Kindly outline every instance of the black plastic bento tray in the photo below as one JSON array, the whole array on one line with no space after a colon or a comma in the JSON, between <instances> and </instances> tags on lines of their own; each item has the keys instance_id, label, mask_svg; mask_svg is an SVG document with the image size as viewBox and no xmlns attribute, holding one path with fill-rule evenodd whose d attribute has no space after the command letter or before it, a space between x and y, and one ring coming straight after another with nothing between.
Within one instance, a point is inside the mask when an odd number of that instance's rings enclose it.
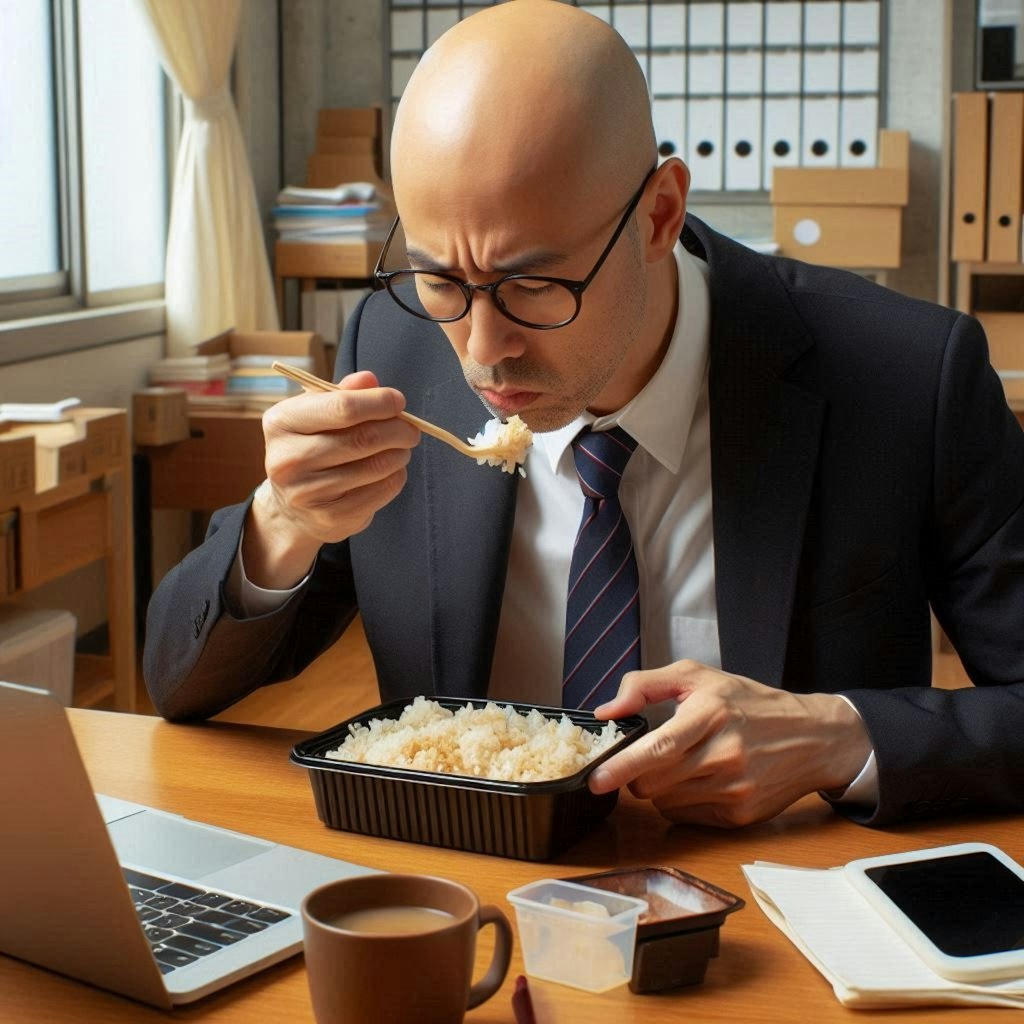
<instances>
[{"instance_id":1,"label":"black plastic bento tray","mask_svg":"<svg viewBox=\"0 0 1024 1024\"><path fill-rule=\"evenodd\" d=\"M559 853L612 811L617 801L618 791L595 796L588 788L587 775L598 764L642 735L648 727L644 717L634 716L615 720L624 737L574 775L551 781L519 783L334 760L324 755L347 739L350 725L365 724L371 719L396 719L413 699L401 699L374 707L294 746L290 760L307 768L319 818L329 827L357 833L528 860L547 860ZM549 718L567 717L575 724L597 733L607 724L587 711L494 701L524 714L534 709ZM452 712L464 706L485 707L487 699L430 698Z\"/></svg>"}]
</instances>

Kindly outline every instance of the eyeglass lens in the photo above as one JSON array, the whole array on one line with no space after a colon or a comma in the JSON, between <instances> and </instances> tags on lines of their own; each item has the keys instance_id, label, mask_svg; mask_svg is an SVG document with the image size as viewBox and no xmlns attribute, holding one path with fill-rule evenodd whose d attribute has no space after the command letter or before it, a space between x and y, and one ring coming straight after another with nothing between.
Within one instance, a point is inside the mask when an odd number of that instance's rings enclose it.
<instances>
[{"instance_id":1,"label":"eyeglass lens","mask_svg":"<svg viewBox=\"0 0 1024 1024\"><path fill-rule=\"evenodd\" d=\"M500 282L494 293L495 300L510 315L527 323L543 326L560 324L574 317L577 307L576 295L563 285L540 278L511 278ZM396 274L389 282L397 299L403 284L414 283L419 300L430 317L439 320L451 320L462 316L470 304L464 291L453 281L442 276L421 271Z\"/></svg>"}]
</instances>

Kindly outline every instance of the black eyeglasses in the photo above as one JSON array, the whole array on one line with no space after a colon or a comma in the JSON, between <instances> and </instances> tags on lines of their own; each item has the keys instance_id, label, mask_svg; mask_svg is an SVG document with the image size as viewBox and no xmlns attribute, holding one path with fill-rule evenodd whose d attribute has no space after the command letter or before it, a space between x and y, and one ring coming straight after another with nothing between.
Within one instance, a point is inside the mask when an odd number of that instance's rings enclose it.
<instances>
[{"instance_id":1,"label":"black eyeglasses","mask_svg":"<svg viewBox=\"0 0 1024 1024\"><path fill-rule=\"evenodd\" d=\"M581 310L582 296L608 257L627 224L656 168L649 171L640 187L631 199L611 238L588 275L582 280L514 273L505 275L490 284L472 284L444 271L404 269L387 272L382 270L389 247L400 220L396 218L387 237L374 271L374 278L385 286L393 299L406 311L422 319L442 323L458 321L470 312L474 292L488 293L498 310L513 322L532 329L547 330L563 327L575 320ZM422 308L410 304L408 295L401 295L401 286L412 283Z\"/></svg>"}]
</instances>

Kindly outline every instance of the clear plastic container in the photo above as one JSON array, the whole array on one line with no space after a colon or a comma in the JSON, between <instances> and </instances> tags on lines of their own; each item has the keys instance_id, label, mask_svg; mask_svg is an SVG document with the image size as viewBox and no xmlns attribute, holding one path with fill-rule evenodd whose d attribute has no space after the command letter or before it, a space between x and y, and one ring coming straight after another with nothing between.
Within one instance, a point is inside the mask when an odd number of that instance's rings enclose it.
<instances>
[{"instance_id":1,"label":"clear plastic container","mask_svg":"<svg viewBox=\"0 0 1024 1024\"><path fill-rule=\"evenodd\" d=\"M542 879L511 891L506 895L516 912L520 942L527 973L534 977L594 992L602 992L626 983L632 976L637 923L640 915L649 908L646 900L554 879Z\"/></svg>"}]
</instances>

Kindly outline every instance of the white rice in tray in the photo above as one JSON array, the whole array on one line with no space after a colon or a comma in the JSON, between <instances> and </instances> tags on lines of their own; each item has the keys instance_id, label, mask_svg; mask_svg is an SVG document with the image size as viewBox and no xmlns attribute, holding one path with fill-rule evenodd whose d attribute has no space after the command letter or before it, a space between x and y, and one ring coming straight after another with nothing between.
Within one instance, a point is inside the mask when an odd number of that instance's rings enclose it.
<instances>
[{"instance_id":1,"label":"white rice in tray","mask_svg":"<svg viewBox=\"0 0 1024 1024\"><path fill-rule=\"evenodd\" d=\"M489 702L481 709L468 704L453 711L420 695L395 719L371 719L368 723L350 725L350 734L338 748L324 753L329 759L522 783L546 781L572 776L623 736L615 722L607 722L598 733L575 725L566 714L555 720L532 708L525 716L512 707Z\"/></svg>"}]
</instances>

